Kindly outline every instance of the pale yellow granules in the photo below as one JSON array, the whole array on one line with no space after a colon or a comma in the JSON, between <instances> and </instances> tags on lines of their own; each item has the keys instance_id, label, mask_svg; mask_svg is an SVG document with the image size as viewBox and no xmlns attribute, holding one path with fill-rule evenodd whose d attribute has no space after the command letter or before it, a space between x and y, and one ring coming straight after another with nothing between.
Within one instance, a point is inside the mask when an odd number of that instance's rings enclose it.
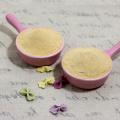
<instances>
[{"instance_id":1,"label":"pale yellow granules","mask_svg":"<svg viewBox=\"0 0 120 120\"><path fill-rule=\"evenodd\" d=\"M68 52L63 58L63 59L62 63L64 68L71 74L76 77L84 79L93 79L98 78L103 76L109 72L112 66L111 67L112 63L112 62L108 55L107 55L102 51L98 49L89 47L79 47L81 48L76 48Z\"/></svg>"},{"instance_id":2,"label":"pale yellow granules","mask_svg":"<svg viewBox=\"0 0 120 120\"><path fill-rule=\"evenodd\" d=\"M20 49L26 53L31 55L38 56L45 56L55 53L60 50L63 44L63 39L61 35L57 32L49 28L34 28L29 30L28 30L24 32L18 37L17 42Z\"/></svg>"}]
</instances>

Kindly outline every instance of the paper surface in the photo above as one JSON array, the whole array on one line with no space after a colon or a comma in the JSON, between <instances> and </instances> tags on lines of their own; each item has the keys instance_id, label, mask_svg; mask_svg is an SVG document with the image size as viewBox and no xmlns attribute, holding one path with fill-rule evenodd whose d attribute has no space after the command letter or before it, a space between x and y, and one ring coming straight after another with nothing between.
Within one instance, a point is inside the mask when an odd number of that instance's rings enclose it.
<instances>
[{"instance_id":1,"label":"paper surface","mask_svg":"<svg viewBox=\"0 0 120 120\"><path fill-rule=\"evenodd\" d=\"M114 45L120 40L120 0L55 0L0 0L0 120L57 120L108 120L120 120L120 57L120 53L119 53L113 57L113 68L112 72L107 80L104 85L96 89L92 90L83 90L75 87L69 84L64 88L60 89L56 89L52 86L47 86L45 90L38 87L38 82L48 77L55 77L57 80L63 73L61 67L60 62L62 58L65 53L73 48L81 46L86 46L95 47L104 50L110 49ZM19 57L15 44L15 39L18 34L16 30L10 25L6 21L5 17L7 13L11 13L15 15L24 26L28 28L34 27L41 26L47 27L55 29L60 32L63 36L65 40L65 46L60 58L58 59L56 63L52 65L55 69L55 70L49 73L39 73L35 71L36 67L33 67L27 64ZM30 91L37 95L36 100L28 102L24 97L19 94L19 90L27 86L32 90ZM54 104L59 105L64 104L68 104L68 110L65 112L59 112L56 116L51 114L49 111L50 107L54 105Z\"/></svg>"}]
</instances>

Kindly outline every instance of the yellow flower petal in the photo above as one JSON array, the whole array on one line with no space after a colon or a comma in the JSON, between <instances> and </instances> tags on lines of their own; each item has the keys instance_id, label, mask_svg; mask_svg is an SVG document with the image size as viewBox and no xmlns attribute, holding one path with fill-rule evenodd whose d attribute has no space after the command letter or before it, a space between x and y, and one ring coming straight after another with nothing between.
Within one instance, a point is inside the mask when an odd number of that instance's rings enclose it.
<instances>
[{"instance_id":1,"label":"yellow flower petal","mask_svg":"<svg viewBox=\"0 0 120 120\"><path fill-rule=\"evenodd\" d=\"M47 85L47 81L45 80L41 80L38 84L39 87L41 88L45 88Z\"/></svg>"},{"instance_id":2,"label":"yellow flower petal","mask_svg":"<svg viewBox=\"0 0 120 120\"><path fill-rule=\"evenodd\" d=\"M45 71L48 72L52 71L54 68L50 66L45 66Z\"/></svg>"},{"instance_id":3,"label":"yellow flower petal","mask_svg":"<svg viewBox=\"0 0 120 120\"><path fill-rule=\"evenodd\" d=\"M38 68L37 67L36 71L42 73L45 71L45 67L43 66Z\"/></svg>"},{"instance_id":4,"label":"yellow flower petal","mask_svg":"<svg viewBox=\"0 0 120 120\"><path fill-rule=\"evenodd\" d=\"M55 81L54 77L49 77L47 78L46 79L47 83L49 84L53 84Z\"/></svg>"}]
</instances>

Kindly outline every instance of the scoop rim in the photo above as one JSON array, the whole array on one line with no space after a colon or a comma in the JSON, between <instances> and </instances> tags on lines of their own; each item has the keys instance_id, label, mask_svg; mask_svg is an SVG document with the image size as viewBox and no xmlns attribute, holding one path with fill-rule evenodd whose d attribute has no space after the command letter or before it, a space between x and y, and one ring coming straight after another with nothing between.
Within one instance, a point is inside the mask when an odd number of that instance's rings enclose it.
<instances>
[{"instance_id":1,"label":"scoop rim","mask_svg":"<svg viewBox=\"0 0 120 120\"><path fill-rule=\"evenodd\" d=\"M44 56L39 56L31 55L27 53L20 49L19 45L18 47L18 42L17 41L19 36L26 31L29 30L36 28L46 28L50 29L52 28L44 27L31 27L33 28L28 28L24 30L21 32L20 33L17 37L16 40L16 45L18 50L25 55L32 58L48 58L54 56L58 54L63 50L65 43L64 38L59 32L54 29L51 30L53 30L57 32L57 33L61 35L63 43L63 44L60 49L56 52L52 54Z\"/></svg>"}]
</instances>

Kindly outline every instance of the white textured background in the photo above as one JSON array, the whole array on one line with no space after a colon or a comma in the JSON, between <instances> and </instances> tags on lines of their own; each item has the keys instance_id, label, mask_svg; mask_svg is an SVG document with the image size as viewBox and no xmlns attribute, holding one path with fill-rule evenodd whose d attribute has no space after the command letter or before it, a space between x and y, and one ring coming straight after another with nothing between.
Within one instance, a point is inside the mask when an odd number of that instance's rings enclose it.
<instances>
[{"instance_id":1,"label":"white textured background","mask_svg":"<svg viewBox=\"0 0 120 120\"><path fill-rule=\"evenodd\" d=\"M81 46L87 46L96 47L102 50L110 49L114 45L120 40L120 0L0 0L0 120L57 120L111 120L120 120L120 53L113 57L113 71L104 85L97 89L91 90L83 90L75 87L69 84L64 88L55 90L53 86L48 86L45 90L38 88L37 84L40 80L53 76L57 79L63 74L60 64L61 59L64 54L69 50L76 47ZM55 29L61 33L64 37L65 41L65 47L60 58L56 63L52 65L55 69L52 73L44 73L40 74L35 71L36 68L29 65L22 61L17 52L15 44L15 39L18 34L16 30L8 24L5 18L7 13L13 13L20 21L27 28L40 26L49 27ZM37 97L34 101L29 102L23 97L19 95L19 92L22 87L29 86L32 92L36 93ZM59 105L64 103L68 105L68 111L60 113L56 116L52 115L49 111L50 107L55 104Z\"/></svg>"}]
</instances>

